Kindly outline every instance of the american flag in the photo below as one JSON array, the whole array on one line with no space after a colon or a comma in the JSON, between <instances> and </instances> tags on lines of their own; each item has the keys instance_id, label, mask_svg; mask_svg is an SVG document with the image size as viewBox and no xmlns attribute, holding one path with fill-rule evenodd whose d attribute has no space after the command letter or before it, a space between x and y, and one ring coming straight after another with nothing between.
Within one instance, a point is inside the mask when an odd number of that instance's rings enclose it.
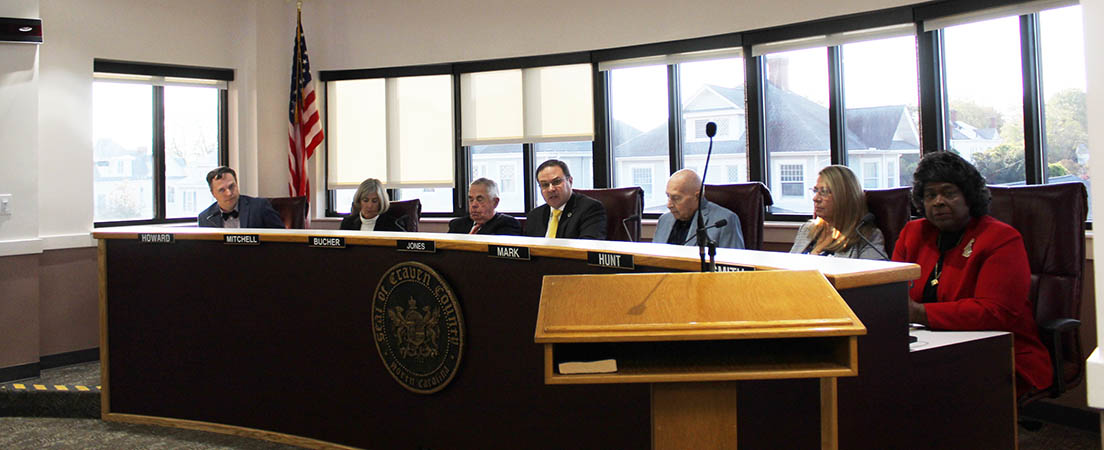
<instances>
[{"instance_id":1,"label":"american flag","mask_svg":"<svg viewBox=\"0 0 1104 450\"><path fill-rule=\"evenodd\" d=\"M313 154L314 150L324 138L316 102L314 84L311 76L308 55L301 20L301 11L298 12L291 78L289 110L289 196L309 196L310 188L307 161Z\"/></svg>"}]
</instances>

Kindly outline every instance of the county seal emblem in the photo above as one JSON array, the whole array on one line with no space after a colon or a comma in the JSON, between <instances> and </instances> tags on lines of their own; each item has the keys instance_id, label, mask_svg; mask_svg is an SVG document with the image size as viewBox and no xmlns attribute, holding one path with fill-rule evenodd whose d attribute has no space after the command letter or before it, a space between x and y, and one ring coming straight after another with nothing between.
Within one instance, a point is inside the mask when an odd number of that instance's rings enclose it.
<instances>
[{"instance_id":1,"label":"county seal emblem","mask_svg":"<svg viewBox=\"0 0 1104 450\"><path fill-rule=\"evenodd\" d=\"M381 278L372 298L372 325L375 344L385 367L396 381L410 391L421 394L431 394L444 388L456 374L461 359L464 342L463 320L459 303L451 288L440 275L427 265L416 262L403 262L391 267Z\"/></svg>"}]
</instances>

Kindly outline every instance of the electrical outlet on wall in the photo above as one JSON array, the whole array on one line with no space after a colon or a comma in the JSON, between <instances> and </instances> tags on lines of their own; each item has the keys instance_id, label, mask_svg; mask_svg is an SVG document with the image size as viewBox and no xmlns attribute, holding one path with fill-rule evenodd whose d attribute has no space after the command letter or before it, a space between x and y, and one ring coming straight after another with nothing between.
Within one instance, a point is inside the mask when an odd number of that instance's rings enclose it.
<instances>
[{"instance_id":1,"label":"electrical outlet on wall","mask_svg":"<svg viewBox=\"0 0 1104 450\"><path fill-rule=\"evenodd\" d=\"M0 215L12 215L12 207L11 203L12 199L12 194L0 194Z\"/></svg>"}]
</instances>

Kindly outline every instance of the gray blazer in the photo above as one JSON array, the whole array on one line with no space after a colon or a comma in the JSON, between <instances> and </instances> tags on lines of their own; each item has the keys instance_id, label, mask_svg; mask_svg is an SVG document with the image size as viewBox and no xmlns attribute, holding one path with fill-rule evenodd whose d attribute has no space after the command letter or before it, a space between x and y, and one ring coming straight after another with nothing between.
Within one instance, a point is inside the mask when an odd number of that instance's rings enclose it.
<instances>
[{"instance_id":1,"label":"gray blazer","mask_svg":"<svg viewBox=\"0 0 1104 450\"><path fill-rule=\"evenodd\" d=\"M872 244L878 248L878 250L861 241L857 244L842 252L831 255L824 255L856 259L885 260L878 252L879 249L884 251L884 238L882 232L876 227L874 227L868 238ZM793 246L789 253L802 253L809 245L811 241L811 234L813 230L813 219L803 224L798 232Z\"/></svg>"},{"instance_id":2,"label":"gray blazer","mask_svg":"<svg viewBox=\"0 0 1104 450\"><path fill-rule=\"evenodd\" d=\"M740 219L737 214L717 204L704 200L701 208L704 222L707 227L723 219L728 222L724 227L707 229L707 236L716 243L718 247L725 248L741 249L745 248ZM652 242L657 243L666 243L676 221L675 217L668 211L660 217L656 228ZM690 230L686 238L691 240L683 245L696 246L698 241L692 238L698 229L696 212L691 221Z\"/></svg>"}]
</instances>

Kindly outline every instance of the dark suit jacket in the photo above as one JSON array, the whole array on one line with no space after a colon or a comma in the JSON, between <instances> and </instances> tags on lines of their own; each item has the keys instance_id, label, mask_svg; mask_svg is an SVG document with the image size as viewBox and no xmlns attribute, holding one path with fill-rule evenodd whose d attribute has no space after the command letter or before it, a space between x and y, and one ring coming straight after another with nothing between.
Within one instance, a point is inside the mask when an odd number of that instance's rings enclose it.
<instances>
[{"instance_id":1,"label":"dark suit jacket","mask_svg":"<svg viewBox=\"0 0 1104 450\"><path fill-rule=\"evenodd\" d=\"M285 225L279 213L275 210L267 199L250 197L240 194L237 207L239 214L240 228L273 228L284 229ZM197 216L198 226L223 228L223 219L217 201Z\"/></svg>"},{"instance_id":2,"label":"dark suit jacket","mask_svg":"<svg viewBox=\"0 0 1104 450\"><path fill-rule=\"evenodd\" d=\"M557 232L557 238L598 239L606 239L607 218L604 206L598 200L573 192L566 204L560 217ZM527 213L524 235L534 237L545 237L551 208L547 203Z\"/></svg>"},{"instance_id":3,"label":"dark suit jacket","mask_svg":"<svg viewBox=\"0 0 1104 450\"><path fill-rule=\"evenodd\" d=\"M408 220L408 216L404 215L398 218L386 213L378 215L374 231L383 231L402 232L406 231L405 226ZM359 231L361 228L361 223L358 212L354 212L344 217L340 225L340 230L355 230Z\"/></svg>"},{"instance_id":4,"label":"dark suit jacket","mask_svg":"<svg viewBox=\"0 0 1104 450\"><path fill-rule=\"evenodd\" d=\"M479 230L476 234L493 235L521 235L521 226L518 220L511 216L497 212L494 217L487 221ZM466 216L450 220L448 233L467 234L469 233L474 223L470 216Z\"/></svg>"}]
</instances>

